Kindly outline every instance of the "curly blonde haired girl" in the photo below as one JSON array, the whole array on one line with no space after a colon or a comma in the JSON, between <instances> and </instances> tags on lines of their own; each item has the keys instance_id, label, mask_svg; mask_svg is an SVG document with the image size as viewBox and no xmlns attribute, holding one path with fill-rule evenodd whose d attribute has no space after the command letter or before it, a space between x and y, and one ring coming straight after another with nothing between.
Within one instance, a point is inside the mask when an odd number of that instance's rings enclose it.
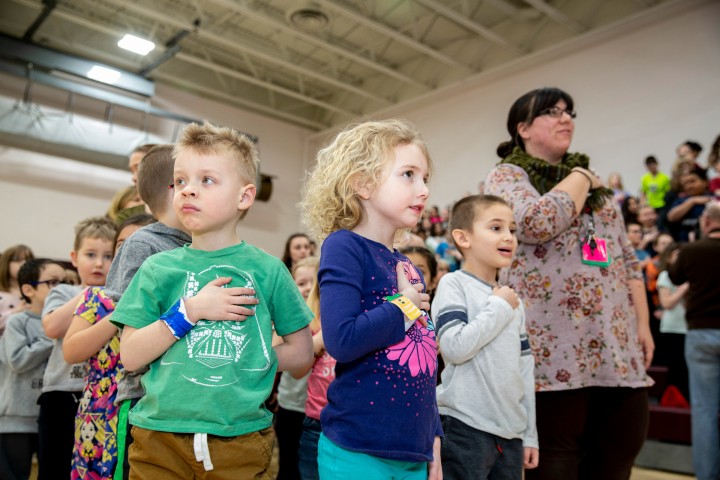
<instances>
[{"instance_id":1,"label":"curly blonde haired girl","mask_svg":"<svg viewBox=\"0 0 720 480\"><path fill-rule=\"evenodd\" d=\"M437 367L437 351L434 326L425 313L430 305L423 278L408 259L393 246L396 233L417 224L427 203L430 162L427 147L413 126L402 120L367 121L346 129L317 154L317 163L307 179L302 203L305 219L313 234L324 239L318 274L320 309L324 345L328 354L336 360L335 378L327 388L327 403L320 413L322 426L316 454L319 478L357 478L356 465L361 464L369 471L383 472L376 478L437 479L441 477L440 440L442 433L435 395Z\"/></svg>"},{"instance_id":2,"label":"curly blonde haired girl","mask_svg":"<svg viewBox=\"0 0 720 480\"><path fill-rule=\"evenodd\" d=\"M332 142L318 152L315 167L307 178L300 207L303 211L303 217L312 234L321 239L336 230L353 228L359 224L363 214L357 191L364 188L372 191L380 182L385 165L394 158L394 150L396 146L412 144L418 146L427 160L428 172L432 172L431 159L425 142L412 124L403 120L391 119L379 121L371 121L350 126L336 136Z\"/></svg>"}]
</instances>

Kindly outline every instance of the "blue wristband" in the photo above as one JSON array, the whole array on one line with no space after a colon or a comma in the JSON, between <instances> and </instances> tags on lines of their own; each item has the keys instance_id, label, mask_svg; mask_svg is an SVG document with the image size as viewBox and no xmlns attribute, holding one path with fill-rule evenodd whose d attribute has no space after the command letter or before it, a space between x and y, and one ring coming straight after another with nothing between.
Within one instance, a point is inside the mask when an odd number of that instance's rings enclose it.
<instances>
[{"instance_id":1,"label":"blue wristband","mask_svg":"<svg viewBox=\"0 0 720 480\"><path fill-rule=\"evenodd\" d=\"M194 324L187 318L185 306L183 299L181 298L164 314L160 318L166 325L174 337L179 340L189 332L193 328Z\"/></svg>"}]
</instances>

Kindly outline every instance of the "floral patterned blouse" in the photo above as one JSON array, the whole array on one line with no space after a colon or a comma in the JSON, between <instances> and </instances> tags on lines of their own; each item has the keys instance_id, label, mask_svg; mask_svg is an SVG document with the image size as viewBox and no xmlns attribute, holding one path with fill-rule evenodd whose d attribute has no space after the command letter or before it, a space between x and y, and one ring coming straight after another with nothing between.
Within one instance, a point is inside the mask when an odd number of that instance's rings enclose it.
<instances>
[{"instance_id":1,"label":"floral patterned blouse","mask_svg":"<svg viewBox=\"0 0 720 480\"><path fill-rule=\"evenodd\" d=\"M541 196L533 186L523 168L509 164L501 164L490 172L485 183L485 193L500 196L511 205L517 225L518 248L511 267L500 272L500 282L511 286L524 301L528 332L535 360L536 391L551 391L575 389L594 386L613 387L643 387L653 384L644 367L644 358L637 334L637 321L627 282L632 279L643 279L640 267L625 233L622 217L615 202L609 198L600 212L592 212L597 236L606 240L612 262L606 269L581 263L580 238L584 235L589 216L585 214L576 215L574 204L568 193L553 190Z\"/></svg>"}]
</instances>

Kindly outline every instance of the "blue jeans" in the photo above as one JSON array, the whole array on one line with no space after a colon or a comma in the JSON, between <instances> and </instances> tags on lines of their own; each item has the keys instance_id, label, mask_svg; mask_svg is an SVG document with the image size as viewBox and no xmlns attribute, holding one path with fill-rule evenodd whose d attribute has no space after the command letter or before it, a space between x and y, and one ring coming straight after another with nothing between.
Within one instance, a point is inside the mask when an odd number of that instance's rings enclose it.
<instances>
[{"instance_id":1,"label":"blue jeans","mask_svg":"<svg viewBox=\"0 0 720 480\"><path fill-rule=\"evenodd\" d=\"M505 439L489 433L472 428L456 418L446 415L441 415L442 428L445 435L442 441L441 456L444 480L464 480L472 478L494 480L522 480L524 449L521 439Z\"/></svg>"},{"instance_id":2,"label":"blue jeans","mask_svg":"<svg viewBox=\"0 0 720 480\"><path fill-rule=\"evenodd\" d=\"M317 456L318 458L318 446L321 430L321 426L319 421L306 416L303 422L303 430L300 438L299 449L299 468L301 480L319 480L318 465Z\"/></svg>"},{"instance_id":3,"label":"blue jeans","mask_svg":"<svg viewBox=\"0 0 720 480\"><path fill-rule=\"evenodd\" d=\"M720 329L694 329L687 332L685 347L685 355L689 373L692 423L692 448L693 466L698 480L717 480L720 475L720 435L718 427L718 413L720 409Z\"/></svg>"}]
</instances>

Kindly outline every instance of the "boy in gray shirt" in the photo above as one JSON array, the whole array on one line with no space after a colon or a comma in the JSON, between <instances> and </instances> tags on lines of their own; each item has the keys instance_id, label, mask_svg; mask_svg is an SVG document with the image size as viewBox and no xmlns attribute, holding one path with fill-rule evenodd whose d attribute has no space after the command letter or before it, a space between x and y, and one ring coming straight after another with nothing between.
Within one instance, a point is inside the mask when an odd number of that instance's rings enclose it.
<instances>
[{"instance_id":1,"label":"boy in gray shirt","mask_svg":"<svg viewBox=\"0 0 720 480\"><path fill-rule=\"evenodd\" d=\"M445 362L441 383L437 388L437 400L444 433L441 454L444 479L486 478L492 480L521 480L523 468L535 468L539 462L538 439L535 423L534 364L526 332L524 310L518 297L510 287L497 285L498 269L510 266L517 244L512 211L506 202L498 197L486 195L468 196L457 202L452 211L450 229L455 243L464 256L463 269L442 276L430 309L436 326L439 349Z\"/></svg>"},{"instance_id":2,"label":"boy in gray shirt","mask_svg":"<svg viewBox=\"0 0 720 480\"><path fill-rule=\"evenodd\" d=\"M37 402L41 392L44 371L54 343L44 334L40 316L47 296L51 288L63 282L66 274L62 265L48 259L31 259L23 264L18 273L18 281L22 296L28 306L24 311L14 314L9 317L4 335L0 339L0 478L28 478L30 474L33 454L38 451L38 419L39 409Z\"/></svg>"}]
</instances>

